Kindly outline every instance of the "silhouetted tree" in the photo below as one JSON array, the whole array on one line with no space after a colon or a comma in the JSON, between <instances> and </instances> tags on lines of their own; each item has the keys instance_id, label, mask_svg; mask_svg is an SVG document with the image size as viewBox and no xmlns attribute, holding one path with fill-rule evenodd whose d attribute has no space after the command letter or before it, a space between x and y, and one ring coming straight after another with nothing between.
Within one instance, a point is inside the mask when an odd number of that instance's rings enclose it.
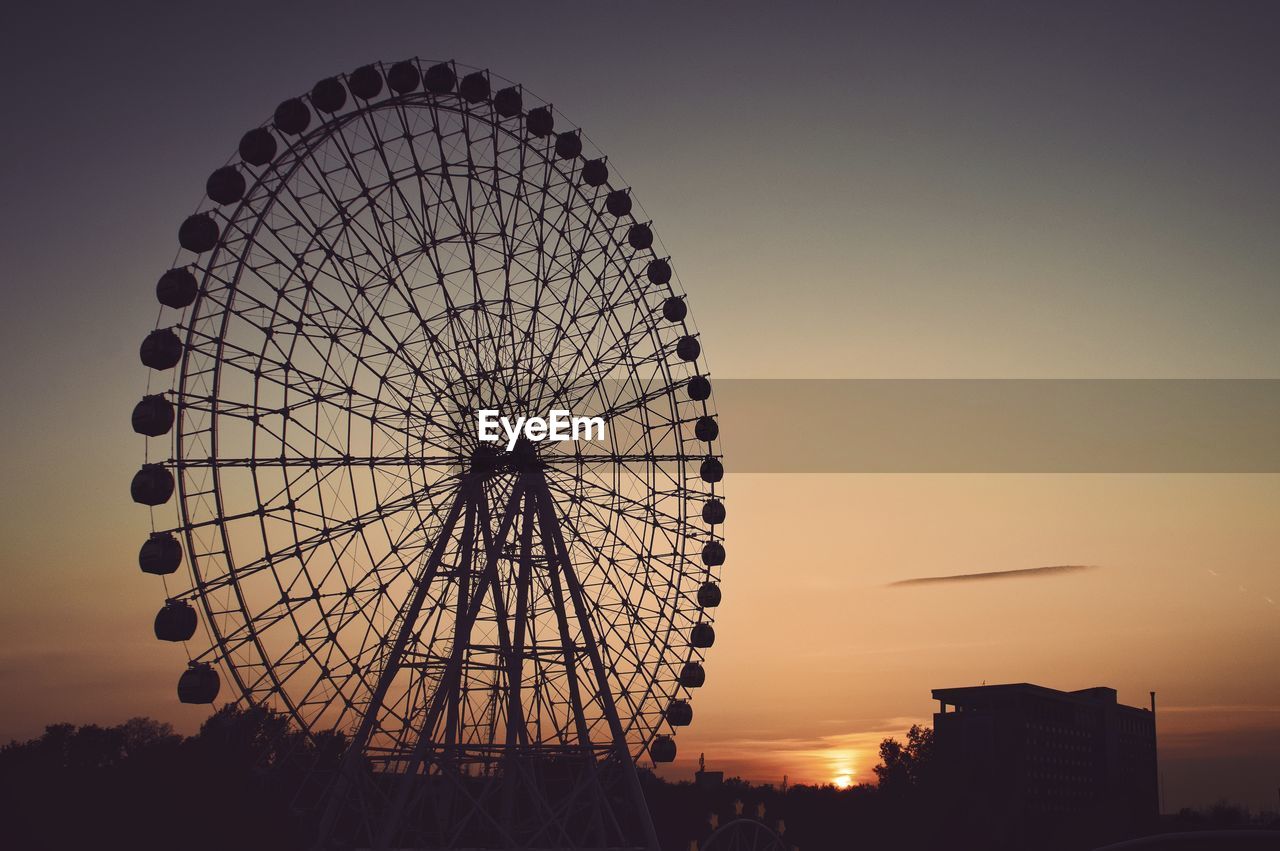
<instances>
[{"instance_id":1,"label":"silhouetted tree","mask_svg":"<svg viewBox=\"0 0 1280 851\"><path fill-rule=\"evenodd\" d=\"M183 739L169 725L138 717L116 727L52 725L37 739L0 747L0 847L31 849L127 848L142 851L180 847L191 849L264 848L281 851L309 846L308 819L296 805L301 779L317 772L332 772L346 741L335 733L310 740L289 725L283 716L263 709L226 707L212 715L197 735Z\"/></svg>"},{"instance_id":2,"label":"silhouetted tree","mask_svg":"<svg viewBox=\"0 0 1280 851\"><path fill-rule=\"evenodd\" d=\"M907 741L905 745L892 738L886 738L881 742L879 750L881 762L873 769L878 779L879 789L890 794L914 790L927 793L934 780L934 736L931 728L913 725L907 733Z\"/></svg>"}]
</instances>

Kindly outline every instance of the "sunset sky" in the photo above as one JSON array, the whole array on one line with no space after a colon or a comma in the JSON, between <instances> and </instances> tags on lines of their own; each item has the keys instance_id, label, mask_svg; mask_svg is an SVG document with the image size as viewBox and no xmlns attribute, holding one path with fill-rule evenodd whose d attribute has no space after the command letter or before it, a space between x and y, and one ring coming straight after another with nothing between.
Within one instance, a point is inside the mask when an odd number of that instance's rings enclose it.
<instances>
[{"instance_id":1,"label":"sunset sky","mask_svg":"<svg viewBox=\"0 0 1280 851\"><path fill-rule=\"evenodd\" d=\"M242 2L182 11L167 3L13 11L1 37L6 96L0 241L4 263L0 370L7 393L0 443L0 740L36 735L52 721L115 723L142 713L194 730L208 709L178 705L172 691L186 657L150 636L161 593L134 561L149 520L126 492L144 449L127 416L146 385L136 346L155 321L154 281L174 257L176 225L200 202L205 178L282 99L373 59L450 58L518 80L577 122L631 183L675 262L716 376L740 378L1280 378L1280 12L1265 3L1071 3L1072 15L1044 4L757 3L687 4L309 4L305 12ZM707 680L671 775L687 774L702 751L711 767L757 780L870 780L878 740L931 720L930 688L1027 681L1065 690L1106 684L1136 706L1156 690L1165 809L1229 799L1274 808L1280 772L1280 474L734 474L734 431L767 427L725 421L729 558ZM889 587L903 579L1070 564L1091 569L996 581Z\"/></svg>"}]
</instances>

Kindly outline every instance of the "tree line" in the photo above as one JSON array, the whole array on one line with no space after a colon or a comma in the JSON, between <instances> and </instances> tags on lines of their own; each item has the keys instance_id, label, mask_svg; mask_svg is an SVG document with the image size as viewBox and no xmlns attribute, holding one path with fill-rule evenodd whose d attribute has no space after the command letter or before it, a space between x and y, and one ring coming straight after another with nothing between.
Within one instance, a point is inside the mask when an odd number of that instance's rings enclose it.
<instances>
[{"instance_id":1,"label":"tree line","mask_svg":"<svg viewBox=\"0 0 1280 851\"><path fill-rule=\"evenodd\" d=\"M308 778L333 776L347 742L340 733L304 737L283 716L264 709L227 706L214 713L192 737L176 734L171 725L140 717L115 726L55 724L37 738L0 747L0 847L31 849L127 848L131 851L183 849L266 849L282 851L310 848L320 789L308 789ZM642 770L642 785L664 850L688 851L692 842L703 843L717 827L738 818L756 819L781 836L785 847L811 851L852 848L909 850L965 847L962 813L955 812L939 777L932 729L913 725L902 742L889 737L880 744L875 783L840 790L831 785L759 785L733 778L713 785L669 782ZM1203 811L1184 811L1166 823L1165 829L1197 829L1258 824L1245 809L1222 803Z\"/></svg>"}]
</instances>

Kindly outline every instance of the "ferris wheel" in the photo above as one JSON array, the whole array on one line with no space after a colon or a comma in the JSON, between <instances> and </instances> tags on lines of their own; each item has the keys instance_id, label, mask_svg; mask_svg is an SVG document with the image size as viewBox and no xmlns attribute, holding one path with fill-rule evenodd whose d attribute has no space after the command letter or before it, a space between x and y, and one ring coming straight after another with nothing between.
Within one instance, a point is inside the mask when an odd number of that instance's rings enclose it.
<instances>
[{"instance_id":1,"label":"ferris wheel","mask_svg":"<svg viewBox=\"0 0 1280 851\"><path fill-rule=\"evenodd\" d=\"M177 683L180 701L209 704L222 697L283 712L306 734L342 730L350 743L318 817L318 842L379 847L657 847L636 772L636 760L673 761L675 729L692 722L691 695L703 683L724 550L719 431L701 341L651 227L608 162L548 104L489 72L415 60L362 66L281 103L270 122L243 135L235 158L208 176L206 202L178 228L179 254L156 286L161 316L139 352L151 385L133 412L133 429L147 437L147 458L131 483L133 500L152 507L152 529L139 556L143 571L163 576L165 602L154 623L157 638L186 643L190 664ZM481 440L476 425L481 411L526 418L559 410L604 421L604 434L587 440Z\"/></svg>"}]
</instances>

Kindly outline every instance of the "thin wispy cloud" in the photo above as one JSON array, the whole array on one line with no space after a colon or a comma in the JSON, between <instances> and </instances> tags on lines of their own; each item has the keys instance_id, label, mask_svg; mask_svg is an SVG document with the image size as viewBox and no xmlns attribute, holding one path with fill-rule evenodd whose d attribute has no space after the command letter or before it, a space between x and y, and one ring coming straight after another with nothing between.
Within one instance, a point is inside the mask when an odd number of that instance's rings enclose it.
<instances>
[{"instance_id":1,"label":"thin wispy cloud","mask_svg":"<svg viewBox=\"0 0 1280 851\"><path fill-rule=\"evenodd\" d=\"M1030 568L912 578L891 583L886 587L898 587L933 584L1012 579L1040 578L1096 569L1097 565L1050 565Z\"/></svg>"}]
</instances>

